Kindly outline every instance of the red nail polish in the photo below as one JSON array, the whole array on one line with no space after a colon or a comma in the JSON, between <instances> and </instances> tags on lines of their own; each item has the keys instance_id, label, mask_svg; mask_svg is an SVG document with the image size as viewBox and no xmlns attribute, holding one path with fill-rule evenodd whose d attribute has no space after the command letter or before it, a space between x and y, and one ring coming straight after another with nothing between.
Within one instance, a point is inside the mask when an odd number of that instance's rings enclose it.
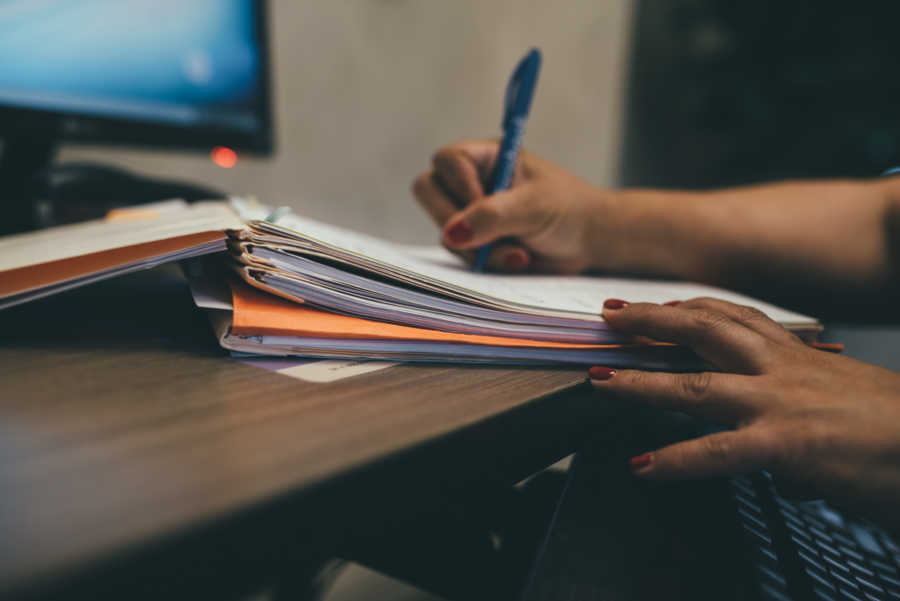
<instances>
[{"instance_id":1,"label":"red nail polish","mask_svg":"<svg viewBox=\"0 0 900 601\"><path fill-rule=\"evenodd\" d=\"M629 303L623 300L619 299L608 299L604 301L603 307L606 309L617 310L626 307Z\"/></svg>"},{"instance_id":2,"label":"red nail polish","mask_svg":"<svg viewBox=\"0 0 900 601\"><path fill-rule=\"evenodd\" d=\"M674 301L670 301L663 304L666 306L673 306L673 307L681 304L683 302L678 300L672 300Z\"/></svg>"},{"instance_id":3,"label":"red nail polish","mask_svg":"<svg viewBox=\"0 0 900 601\"><path fill-rule=\"evenodd\" d=\"M653 455L650 453L645 453L640 455L633 457L629 460L629 466L632 471L639 471L645 468L651 464L653 460Z\"/></svg>"},{"instance_id":4,"label":"red nail polish","mask_svg":"<svg viewBox=\"0 0 900 601\"><path fill-rule=\"evenodd\" d=\"M522 252L513 252L504 257L504 264L506 268L513 270L521 269L526 265L527 259Z\"/></svg>"},{"instance_id":5,"label":"red nail polish","mask_svg":"<svg viewBox=\"0 0 900 601\"><path fill-rule=\"evenodd\" d=\"M615 369L613 369L601 366L597 366L589 368L589 374L591 379L596 380L605 381L610 379L617 373Z\"/></svg>"},{"instance_id":6,"label":"red nail polish","mask_svg":"<svg viewBox=\"0 0 900 601\"><path fill-rule=\"evenodd\" d=\"M464 221L459 221L447 231L447 237L452 244L463 244L472 239L473 233L468 224Z\"/></svg>"}]
</instances>

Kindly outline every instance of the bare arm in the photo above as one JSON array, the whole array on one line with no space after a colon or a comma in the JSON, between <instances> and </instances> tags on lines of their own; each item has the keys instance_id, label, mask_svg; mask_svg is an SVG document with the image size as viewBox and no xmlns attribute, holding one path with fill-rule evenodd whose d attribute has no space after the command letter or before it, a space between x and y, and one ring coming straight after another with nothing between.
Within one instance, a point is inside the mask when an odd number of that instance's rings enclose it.
<instances>
[{"instance_id":1,"label":"bare arm","mask_svg":"<svg viewBox=\"0 0 900 601\"><path fill-rule=\"evenodd\" d=\"M691 279L744 288L749 287L783 286L871 292L885 289L900 276L900 177L881 180L791 182L699 193L634 190L617 192L613 201L623 216L621 225L635 234L615 247L617 254L605 258L610 248L600 236L589 251L597 267Z\"/></svg>"}]
</instances>

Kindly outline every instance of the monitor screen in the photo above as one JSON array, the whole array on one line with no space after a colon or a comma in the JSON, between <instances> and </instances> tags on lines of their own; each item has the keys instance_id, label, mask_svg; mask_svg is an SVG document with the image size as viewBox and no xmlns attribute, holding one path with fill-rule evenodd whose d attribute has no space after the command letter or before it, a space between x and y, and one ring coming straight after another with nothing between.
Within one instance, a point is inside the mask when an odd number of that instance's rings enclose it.
<instances>
[{"instance_id":1,"label":"monitor screen","mask_svg":"<svg viewBox=\"0 0 900 601\"><path fill-rule=\"evenodd\" d=\"M200 148L221 144L264 152L270 147L267 61L262 0L0 0L0 95L0 138L21 134L24 125L32 131L48 131L62 139Z\"/></svg>"}]
</instances>

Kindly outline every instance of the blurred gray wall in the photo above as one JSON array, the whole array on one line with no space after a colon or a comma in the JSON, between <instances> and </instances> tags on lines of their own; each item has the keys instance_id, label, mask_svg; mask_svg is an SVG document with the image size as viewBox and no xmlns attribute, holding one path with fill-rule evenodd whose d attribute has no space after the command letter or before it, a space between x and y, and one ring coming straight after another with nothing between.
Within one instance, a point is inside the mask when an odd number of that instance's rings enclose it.
<instances>
[{"instance_id":1,"label":"blurred gray wall","mask_svg":"<svg viewBox=\"0 0 900 601\"><path fill-rule=\"evenodd\" d=\"M271 159L242 158L234 169L217 168L206 155L68 147L62 152L61 160L84 159L119 164L143 173L198 180L235 193L252 194L272 205L286 204L305 215L406 242L427 243L436 240L433 228L411 199L409 185L416 173L427 167L432 152L441 145L465 137L498 136L503 88L516 61L531 45L543 49L544 63L524 144L597 184L612 184L618 148L624 60L630 23L630 0L515 1L511 0L270 0L277 154Z\"/></svg>"}]
</instances>

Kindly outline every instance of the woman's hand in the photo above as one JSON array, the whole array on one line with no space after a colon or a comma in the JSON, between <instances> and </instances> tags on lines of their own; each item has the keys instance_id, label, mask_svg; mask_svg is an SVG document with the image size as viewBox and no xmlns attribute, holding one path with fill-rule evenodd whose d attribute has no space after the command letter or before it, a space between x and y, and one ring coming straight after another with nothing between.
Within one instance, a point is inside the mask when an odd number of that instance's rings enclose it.
<instances>
[{"instance_id":1,"label":"woman's hand","mask_svg":"<svg viewBox=\"0 0 900 601\"><path fill-rule=\"evenodd\" d=\"M463 141L443 148L434 155L432 169L419 175L413 185L413 194L443 230L442 239L444 245L471 260L474 250L487 243L497 241L487 265L491 270L516 272L530 270L554 273L576 273L593 266L590 247L595 221L603 219L610 229L614 226L613 195L590 185L564 169L524 150L517 161L512 187L508 190L487 197L484 190L492 174L498 149L497 141Z\"/></svg>"},{"instance_id":2,"label":"woman's hand","mask_svg":"<svg viewBox=\"0 0 900 601\"><path fill-rule=\"evenodd\" d=\"M682 412L717 423L735 426L733 431L718 433L651 451L630 460L632 469L637 476L655 479L675 479L744 473L766 468L797 491L813 493L866 514L897 532L900 527L900 374L852 359L813 349L757 310L714 299L700 298L669 306L608 300L603 313L610 326L618 331L686 345L721 372L678 374L591 368L591 382L595 388L639 403Z\"/></svg>"}]
</instances>

